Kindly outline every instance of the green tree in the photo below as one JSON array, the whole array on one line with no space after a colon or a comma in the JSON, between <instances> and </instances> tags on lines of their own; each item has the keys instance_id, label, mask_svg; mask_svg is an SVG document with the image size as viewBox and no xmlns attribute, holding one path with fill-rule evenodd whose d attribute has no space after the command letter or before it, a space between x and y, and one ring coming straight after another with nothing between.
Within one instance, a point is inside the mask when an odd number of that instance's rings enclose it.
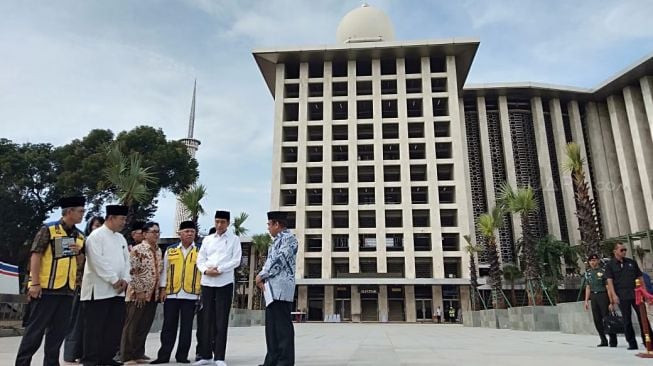
<instances>
[{"instance_id":1,"label":"green tree","mask_svg":"<svg viewBox=\"0 0 653 366\"><path fill-rule=\"evenodd\" d=\"M234 228L234 232L236 236L245 235L249 231L248 229L244 227L244 222L248 219L249 215L245 212L241 212L239 215L234 218L233 226Z\"/></svg>"},{"instance_id":2,"label":"green tree","mask_svg":"<svg viewBox=\"0 0 653 366\"><path fill-rule=\"evenodd\" d=\"M255 270L255 274L258 274L262 269L266 259L267 255L267 251L272 242L272 239L268 233L264 233L262 234L256 234L252 236L252 255L256 260ZM262 294L259 288L255 288L252 304L254 309L262 309Z\"/></svg>"},{"instance_id":3,"label":"green tree","mask_svg":"<svg viewBox=\"0 0 653 366\"><path fill-rule=\"evenodd\" d=\"M524 276L527 282L527 289L530 305L538 304L541 298L540 271L537 259L534 234L535 230L531 217L533 213L537 212L537 202L534 191L530 186L517 188L517 190L513 190L508 184L504 183L501 187L499 197L501 203L511 212L520 216L522 235L521 242L524 261Z\"/></svg>"},{"instance_id":4,"label":"green tree","mask_svg":"<svg viewBox=\"0 0 653 366\"><path fill-rule=\"evenodd\" d=\"M465 250L469 256L469 265L470 283L472 287L472 306L476 311L479 307L481 301L477 302L478 294L478 289L479 285L478 280L478 276L476 264L476 253L480 252L484 249L479 245L475 245L472 243L470 235L464 235L463 237L467 244Z\"/></svg>"},{"instance_id":5,"label":"green tree","mask_svg":"<svg viewBox=\"0 0 653 366\"><path fill-rule=\"evenodd\" d=\"M515 287L515 282L523 277L523 275L519 267L511 263L510 263L503 266L502 270L503 274L503 278L510 284L511 288L511 301L513 306L517 305L517 301Z\"/></svg>"},{"instance_id":6,"label":"green tree","mask_svg":"<svg viewBox=\"0 0 653 366\"><path fill-rule=\"evenodd\" d=\"M480 215L478 219L478 228L481 234L486 240L486 248L490 267L489 270L489 280L492 291L492 297L494 308L505 308L502 285L502 274L500 262L497 249L496 237L495 232L502 227L504 210L499 206L493 208L490 212Z\"/></svg>"},{"instance_id":7,"label":"green tree","mask_svg":"<svg viewBox=\"0 0 653 366\"><path fill-rule=\"evenodd\" d=\"M564 167L566 171L571 172L573 181L573 186L575 191L576 211L576 215L579 222L579 229L581 236L581 242L586 258L591 254L600 254L601 250L600 246L601 236L600 226L595 213L596 209L595 201L591 196L585 173L583 166L585 162L581 155L581 150L579 145L575 142L571 142L566 145L565 153L566 157Z\"/></svg>"},{"instance_id":8,"label":"green tree","mask_svg":"<svg viewBox=\"0 0 653 366\"><path fill-rule=\"evenodd\" d=\"M207 192L205 186L201 184L197 184L190 187L179 195L179 200L189 213L191 218L191 219L197 228L199 217L205 213L205 211L200 201L206 196Z\"/></svg>"},{"instance_id":9,"label":"green tree","mask_svg":"<svg viewBox=\"0 0 653 366\"><path fill-rule=\"evenodd\" d=\"M542 273L542 280L547 291L553 298L557 298L557 292L558 286L564 278L564 274L562 270L563 266L563 259L565 264L577 266L578 258L576 249L571 247L568 243L557 239L551 235L547 235L536 242L536 254L538 262L541 263Z\"/></svg>"}]
</instances>

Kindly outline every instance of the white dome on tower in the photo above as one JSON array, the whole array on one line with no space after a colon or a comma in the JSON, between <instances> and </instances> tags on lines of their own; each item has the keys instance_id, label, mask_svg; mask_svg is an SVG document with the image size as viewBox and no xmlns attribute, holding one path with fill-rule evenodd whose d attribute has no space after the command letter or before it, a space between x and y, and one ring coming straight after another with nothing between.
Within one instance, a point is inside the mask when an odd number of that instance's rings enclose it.
<instances>
[{"instance_id":1,"label":"white dome on tower","mask_svg":"<svg viewBox=\"0 0 653 366\"><path fill-rule=\"evenodd\" d=\"M394 40L394 28L389 18L379 9L363 4L362 6L347 13L340 22L337 29L337 42L342 43L370 42L381 41L390 41Z\"/></svg>"}]
</instances>

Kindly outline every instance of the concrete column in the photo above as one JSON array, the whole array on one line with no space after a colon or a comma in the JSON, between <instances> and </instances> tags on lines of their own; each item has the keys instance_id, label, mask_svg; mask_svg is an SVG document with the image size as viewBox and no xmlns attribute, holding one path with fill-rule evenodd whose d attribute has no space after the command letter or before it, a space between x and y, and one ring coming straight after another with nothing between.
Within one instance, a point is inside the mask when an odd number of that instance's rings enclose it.
<instances>
[{"instance_id":1,"label":"concrete column","mask_svg":"<svg viewBox=\"0 0 653 366\"><path fill-rule=\"evenodd\" d=\"M414 285L406 285L404 289L405 297L406 322L413 322L413 323L417 321L416 317L415 294Z\"/></svg>"},{"instance_id":2,"label":"concrete column","mask_svg":"<svg viewBox=\"0 0 653 366\"><path fill-rule=\"evenodd\" d=\"M568 234L572 245L577 244L580 240L579 224L576 215L576 206L574 194L573 183L571 177L571 173L564 168L566 144L566 139L561 107L559 98L555 98L550 101L550 108L552 127L558 167L561 182L560 185L562 192L563 202L567 224Z\"/></svg>"},{"instance_id":3,"label":"concrete column","mask_svg":"<svg viewBox=\"0 0 653 366\"><path fill-rule=\"evenodd\" d=\"M388 319L389 308L388 299L388 291L386 285L380 285L379 287L378 298L379 320L381 323L383 320L387 321Z\"/></svg>"},{"instance_id":4,"label":"concrete column","mask_svg":"<svg viewBox=\"0 0 653 366\"><path fill-rule=\"evenodd\" d=\"M648 122L649 127L649 131L651 135L651 139L653 140L653 76L647 76L640 79L640 85L644 104Z\"/></svg>"},{"instance_id":5,"label":"concrete column","mask_svg":"<svg viewBox=\"0 0 653 366\"><path fill-rule=\"evenodd\" d=\"M460 292L460 303L461 309L458 310L460 311L467 311L471 310L471 309L470 286L465 285L461 285L459 290Z\"/></svg>"},{"instance_id":6,"label":"concrete column","mask_svg":"<svg viewBox=\"0 0 653 366\"><path fill-rule=\"evenodd\" d=\"M517 189L516 171L514 163L515 161L511 137L511 133L509 119L509 114L506 96L499 96L498 101L499 107L501 131L507 182L513 189ZM515 240L521 238L522 234L522 230L520 218L518 214L511 214L513 229L513 236Z\"/></svg>"},{"instance_id":7,"label":"concrete column","mask_svg":"<svg viewBox=\"0 0 653 366\"><path fill-rule=\"evenodd\" d=\"M606 152L607 161L610 175L610 179L606 184L606 189L613 195L613 199L616 215L619 231L619 235L624 235L630 233L630 224L625 201L626 200L624 190L617 152L617 148L611 124L610 115L607 104L602 103L598 105L599 120L601 124L601 128L603 139L603 146Z\"/></svg>"},{"instance_id":8,"label":"concrete column","mask_svg":"<svg viewBox=\"0 0 653 366\"><path fill-rule=\"evenodd\" d=\"M531 105L534 129L540 173L540 182L544 199L543 206L544 206L547 220L547 229L549 234L561 239L561 234L559 218L556 204L555 191L555 187L552 176L552 168L546 130L542 101L540 97L535 97L531 99Z\"/></svg>"},{"instance_id":9,"label":"concrete column","mask_svg":"<svg viewBox=\"0 0 653 366\"><path fill-rule=\"evenodd\" d=\"M639 88L630 86L623 89L625 105L632 139L632 146L634 150L641 186L648 224L645 228L653 228L653 142L651 139L651 130L645 109L643 98Z\"/></svg>"},{"instance_id":10,"label":"concrete column","mask_svg":"<svg viewBox=\"0 0 653 366\"><path fill-rule=\"evenodd\" d=\"M487 205L490 209L496 205L495 193L492 175L492 164L487 115L486 108L485 97L481 96L477 98L477 105L479 121L480 139L483 163L483 169L485 188L487 199Z\"/></svg>"},{"instance_id":11,"label":"concrete column","mask_svg":"<svg viewBox=\"0 0 653 366\"><path fill-rule=\"evenodd\" d=\"M382 160L383 152L382 136L375 135L374 145L375 165L374 163L375 179L374 185L375 193L375 212L376 226L375 230L376 238L377 271L380 273L387 273L387 250L385 242L385 211L383 207L384 197L383 163L375 163ZM405 102L406 98L404 59L397 59L397 109L399 122L400 157L401 161L400 174L403 179L409 168L408 159L407 135L406 114L407 114ZM374 59L372 62L372 73L375 85L373 85L373 94L375 102L381 100L380 67L380 60ZM375 121L382 122L382 112L381 103L372 103L379 106L379 114L374 116ZM402 212L403 226L406 227L406 213Z\"/></svg>"},{"instance_id":12,"label":"concrete column","mask_svg":"<svg viewBox=\"0 0 653 366\"><path fill-rule=\"evenodd\" d=\"M348 123L348 141L348 183L349 205L345 206L349 213L349 269L350 273L359 273L358 217L357 216L358 199L357 154L357 139L353 137L357 134L356 127L356 123ZM354 105L356 105L356 60L349 60L347 77L348 91L347 102L353 108L348 108L348 119L355 122L356 118ZM373 91L375 100L380 94L380 81L377 80L373 82ZM373 109L374 116L381 116L381 107L379 103L373 103ZM360 315L360 296L357 310ZM354 290L352 287L352 297Z\"/></svg>"},{"instance_id":13,"label":"concrete column","mask_svg":"<svg viewBox=\"0 0 653 366\"><path fill-rule=\"evenodd\" d=\"M284 64L276 64L275 91L275 101L274 120L275 122L273 132L273 161L278 162L282 162L282 138L284 99L283 95L284 91ZM280 199L281 169L273 169L271 180L271 208L276 209L280 207L281 205Z\"/></svg>"},{"instance_id":14,"label":"concrete column","mask_svg":"<svg viewBox=\"0 0 653 366\"><path fill-rule=\"evenodd\" d=\"M322 246L321 250L322 254L322 278L332 278L332 209L332 172L331 168L332 164L332 156L331 152L332 140L332 123L322 123L323 133L323 146L322 182L320 185L322 192L322 203L321 207L322 213L322 229L320 233L322 242ZM332 91L330 86L332 83L332 63L328 60L324 65L324 76L323 101L323 115L324 121L332 121Z\"/></svg>"},{"instance_id":15,"label":"concrete column","mask_svg":"<svg viewBox=\"0 0 653 366\"><path fill-rule=\"evenodd\" d=\"M626 110L623 98L618 95L610 95L607 100L608 108L610 115L610 122L614 138L622 181L625 198L626 207L630 224L630 232L636 232L648 228L648 223L642 187L637 169L637 165L636 156Z\"/></svg>"},{"instance_id":16,"label":"concrete column","mask_svg":"<svg viewBox=\"0 0 653 366\"><path fill-rule=\"evenodd\" d=\"M619 236L619 228L615 206L614 197L611 189L608 189L611 181L610 176L610 168L608 162L607 153L604 147L603 133L597 105L593 102L589 102L586 106L589 148L593 161L594 174L596 179L595 186L597 190L594 194L595 199L599 204L604 234L607 238Z\"/></svg>"},{"instance_id":17,"label":"concrete column","mask_svg":"<svg viewBox=\"0 0 653 366\"><path fill-rule=\"evenodd\" d=\"M335 305L334 286L330 285L325 285L324 290L324 314L325 316L335 314Z\"/></svg>"},{"instance_id":18,"label":"concrete column","mask_svg":"<svg viewBox=\"0 0 653 366\"><path fill-rule=\"evenodd\" d=\"M442 286L440 285L434 285L433 287L432 285L433 306L433 314L435 314L435 308L436 310L439 305L442 311L443 307L443 301Z\"/></svg>"},{"instance_id":19,"label":"concrete column","mask_svg":"<svg viewBox=\"0 0 653 366\"><path fill-rule=\"evenodd\" d=\"M588 185L590 196L594 198L592 179L589 168L589 164L587 159L588 151L585 141L584 131L583 133L579 104L576 100L573 100L568 103L568 109L571 131L573 141L579 145L581 152L581 156L584 160L583 168Z\"/></svg>"},{"instance_id":20,"label":"concrete column","mask_svg":"<svg viewBox=\"0 0 653 366\"><path fill-rule=\"evenodd\" d=\"M361 300L359 291L357 285L352 285L351 290L351 306L352 322L361 323Z\"/></svg>"},{"instance_id":21,"label":"concrete column","mask_svg":"<svg viewBox=\"0 0 653 366\"><path fill-rule=\"evenodd\" d=\"M301 286L297 286L298 295L297 304L297 305L301 311L307 312L308 308L308 288L307 286L303 286L299 285Z\"/></svg>"}]
</instances>

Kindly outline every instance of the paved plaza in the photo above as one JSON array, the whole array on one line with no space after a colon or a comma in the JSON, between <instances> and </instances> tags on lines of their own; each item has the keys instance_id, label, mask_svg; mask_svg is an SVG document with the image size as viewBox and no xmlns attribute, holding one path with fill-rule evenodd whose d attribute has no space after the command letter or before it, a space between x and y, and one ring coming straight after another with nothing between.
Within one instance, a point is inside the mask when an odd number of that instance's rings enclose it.
<instances>
[{"instance_id":1,"label":"paved plaza","mask_svg":"<svg viewBox=\"0 0 653 366\"><path fill-rule=\"evenodd\" d=\"M653 361L635 357L636 352L627 350L623 338L617 349L596 348L597 336L571 335L554 332L528 332L479 328L466 328L456 325L412 324L335 324L306 323L296 325L296 365L477 365L489 366L494 365L508 366L563 365L653 365ZM229 366L255 366L262 362L265 352L264 328L260 327L230 328L226 360ZM12 365L20 338L15 337L0 338L0 365ZM147 354L152 357L156 355L159 344L158 334L151 334L147 343ZM40 365L42 361L41 349L33 361L33 365Z\"/></svg>"}]
</instances>

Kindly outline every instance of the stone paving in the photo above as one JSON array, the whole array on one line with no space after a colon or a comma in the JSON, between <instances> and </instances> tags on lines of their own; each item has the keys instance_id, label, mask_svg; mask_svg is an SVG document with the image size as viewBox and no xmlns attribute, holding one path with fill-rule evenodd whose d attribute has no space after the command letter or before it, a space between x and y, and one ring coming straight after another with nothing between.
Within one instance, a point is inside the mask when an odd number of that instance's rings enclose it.
<instances>
[{"instance_id":1,"label":"stone paving","mask_svg":"<svg viewBox=\"0 0 653 366\"><path fill-rule=\"evenodd\" d=\"M636 351L627 351L624 338L619 338L620 344L617 349L595 347L598 340L596 336L563 334L558 332L533 332L476 328L466 328L459 325L411 324L338 324L305 323L296 325L296 365L459 365L507 366L564 365L580 366L585 365L653 365L653 360L635 358ZM226 360L229 366L254 366L261 363L265 354L264 327L248 327L244 328L230 328ZM13 365L16 350L20 341L19 337L0 338L0 365ZM147 344L147 354L152 357L156 355L159 344L158 334L150 334ZM34 365L42 365L42 349L33 360Z\"/></svg>"}]
</instances>

